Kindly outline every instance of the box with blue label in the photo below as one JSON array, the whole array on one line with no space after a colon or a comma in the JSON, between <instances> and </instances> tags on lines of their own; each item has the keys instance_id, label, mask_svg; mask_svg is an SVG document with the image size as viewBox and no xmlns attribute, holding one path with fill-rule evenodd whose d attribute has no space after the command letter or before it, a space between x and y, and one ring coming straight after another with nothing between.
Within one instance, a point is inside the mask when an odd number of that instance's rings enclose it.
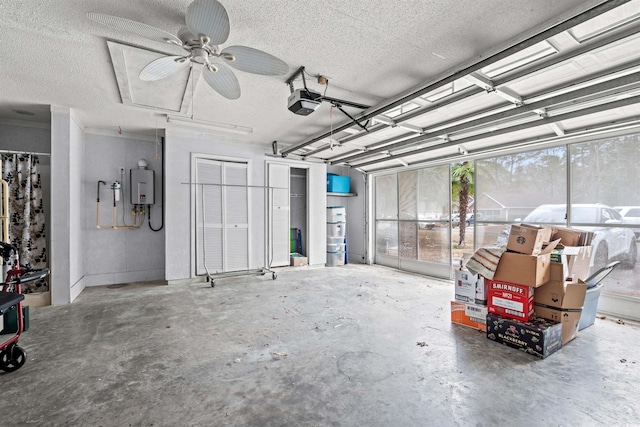
<instances>
[{"instance_id":1,"label":"box with blue label","mask_svg":"<svg viewBox=\"0 0 640 427\"><path fill-rule=\"evenodd\" d=\"M327 173L327 192L340 193L350 193L350 177L346 176L336 175L338 174Z\"/></svg>"}]
</instances>

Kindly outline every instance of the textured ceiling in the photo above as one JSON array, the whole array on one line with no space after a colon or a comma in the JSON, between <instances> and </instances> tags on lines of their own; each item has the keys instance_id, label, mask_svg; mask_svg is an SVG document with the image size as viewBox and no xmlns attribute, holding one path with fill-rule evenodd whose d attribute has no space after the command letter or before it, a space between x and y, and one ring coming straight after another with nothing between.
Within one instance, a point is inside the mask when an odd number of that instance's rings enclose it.
<instances>
[{"instance_id":1,"label":"textured ceiling","mask_svg":"<svg viewBox=\"0 0 640 427\"><path fill-rule=\"evenodd\" d=\"M490 1L410 0L325 1L311 0L222 0L231 20L231 35L223 46L244 45L267 51L288 63L292 72L303 64L311 75L321 74L329 79L328 96L371 105L375 105L508 44L522 34L536 29L560 16L566 17L603 2L579 0L494 0ZM169 94L167 83L149 82L149 89L134 96L136 105L122 103L107 40L141 47L125 52L132 62L154 58L153 51L180 54L180 49L105 27L88 19L86 12L97 12L132 19L175 34L183 25L189 0L71 0L59 1L23 0L0 0L0 118L49 121L48 106L53 104L72 107L86 128L110 129L151 134L158 124L161 111L141 107L148 104L164 106L170 114L178 101L174 92ZM248 142L270 144L275 139L283 145L295 144L346 120L326 104L309 116L296 116L286 109L289 88L284 83L287 76L269 78L237 71L243 95L237 100L226 100L200 80L193 85L193 108L189 111L195 118L254 128L252 135L237 137ZM321 92L326 89L308 77L308 86ZM16 114L14 109L31 110L36 116L29 117ZM185 90L184 78L175 81L178 92ZM361 110L346 108L354 115ZM166 92L167 100L156 99Z\"/></svg>"}]
</instances>

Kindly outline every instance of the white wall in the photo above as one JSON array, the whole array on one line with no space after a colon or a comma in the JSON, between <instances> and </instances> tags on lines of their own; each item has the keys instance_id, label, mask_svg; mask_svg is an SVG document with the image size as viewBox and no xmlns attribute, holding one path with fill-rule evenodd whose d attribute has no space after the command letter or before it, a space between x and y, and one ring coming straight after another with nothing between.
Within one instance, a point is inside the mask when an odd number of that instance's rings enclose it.
<instances>
[{"instance_id":1,"label":"white wall","mask_svg":"<svg viewBox=\"0 0 640 427\"><path fill-rule=\"evenodd\" d=\"M72 281L72 272L75 279L80 268L77 264L82 264L82 256L78 257L78 244L76 232L81 227L81 223L72 221L71 208L76 205L71 202L72 197L78 197L72 190L72 181L82 181L82 177L74 175L78 168L71 168L71 158L77 159L80 144L78 132L74 128L78 126L71 114L71 108L51 106L51 181L55 194L51 200L51 246L50 250L51 258L51 304L66 304L72 302L75 297L81 291L82 285ZM74 297L70 289L75 285L80 287L74 290ZM72 235L74 243L72 248ZM73 191L78 191L76 186Z\"/></svg>"},{"instance_id":2,"label":"white wall","mask_svg":"<svg viewBox=\"0 0 640 427\"><path fill-rule=\"evenodd\" d=\"M123 187L125 197L117 203L117 225L133 225L133 217L131 216L129 170L137 168L137 161L144 158L155 175L155 203L152 207L152 224L155 229L159 228L162 222L162 161L154 158L156 151L155 138L129 137L111 133L96 134L87 132L85 138L85 161L82 173L84 186L78 211L84 213L83 227L84 237L84 246L85 286L91 286L164 279L164 229L156 233L149 228L146 214L144 224L138 229L98 229L96 225L96 208L97 184L100 179L107 183L101 186L100 225L113 225L113 193L110 187L115 180L120 181L119 167L124 167L126 171Z\"/></svg>"},{"instance_id":3,"label":"white wall","mask_svg":"<svg viewBox=\"0 0 640 427\"><path fill-rule=\"evenodd\" d=\"M4 122L0 120L0 149L21 152L29 152L50 153L51 147L51 134L50 125L25 121L12 120Z\"/></svg>"},{"instance_id":4,"label":"white wall","mask_svg":"<svg viewBox=\"0 0 640 427\"><path fill-rule=\"evenodd\" d=\"M265 167L266 161L273 158L264 156L270 152L270 148L242 145L227 137L185 130L168 129L166 135L166 156L169 160L166 166L165 175L167 184L166 191L167 208L165 220L165 279L171 281L193 278L192 240L191 229L191 187L188 183L191 179L191 153L206 154L223 160L231 158L249 161L249 185L264 186L266 181ZM310 167L309 177L310 189L310 212L315 212L310 220L322 224L321 231L309 237L310 263L325 264L325 236L326 230L324 224L326 212L325 181L325 165L290 161L283 159L276 159L280 163L284 163L296 167ZM263 189L251 189L250 194L251 217L250 258L250 269L255 269L265 266L265 195Z\"/></svg>"},{"instance_id":5,"label":"white wall","mask_svg":"<svg viewBox=\"0 0 640 427\"><path fill-rule=\"evenodd\" d=\"M69 275L71 288L70 293L70 301L73 301L84 289L84 262L83 258L85 251L83 228L82 227L84 217L83 206L83 195L84 183L82 178L84 169L85 151L85 137L83 129L72 113L70 125L69 160L69 212L69 246L70 270Z\"/></svg>"}]
</instances>

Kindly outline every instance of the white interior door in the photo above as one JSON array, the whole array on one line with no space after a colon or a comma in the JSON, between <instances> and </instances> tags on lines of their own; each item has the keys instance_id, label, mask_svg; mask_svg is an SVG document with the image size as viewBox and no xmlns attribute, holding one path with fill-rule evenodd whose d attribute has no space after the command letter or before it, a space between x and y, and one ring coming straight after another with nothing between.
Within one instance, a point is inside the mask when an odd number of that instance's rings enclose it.
<instances>
[{"instance_id":1,"label":"white interior door","mask_svg":"<svg viewBox=\"0 0 640 427\"><path fill-rule=\"evenodd\" d=\"M290 251L290 192L289 188L290 176L289 166L280 164L268 163L268 195L269 222L268 226L269 230L269 247L267 253L272 267L283 266L289 265L290 261L289 257Z\"/></svg>"},{"instance_id":2,"label":"white interior door","mask_svg":"<svg viewBox=\"0 0 640 427\"><path fill-rule=\"evenodd\" d=\"M249 252L249 225L247 175L247 164L243 163L225 162L209 159L197 158L195 166L196 187L194 204L196 224L195 242L196 264L196 275L219 273L248 269Z\"/></svg>"},{"instance_id":3,"label":"white interior door","mask_svg":"<svg viewBox=\"0 0 640 427\"><path fill-rule=\"evenodd\" d=\"M231 163L228 162L224 164L224 183L227 184L223 187L224 225L224 235L225 249L224 253L225 271L230 271L247 270L249 266L249 213L248 209L247 164Z\"/></svg>"}]
</instances>

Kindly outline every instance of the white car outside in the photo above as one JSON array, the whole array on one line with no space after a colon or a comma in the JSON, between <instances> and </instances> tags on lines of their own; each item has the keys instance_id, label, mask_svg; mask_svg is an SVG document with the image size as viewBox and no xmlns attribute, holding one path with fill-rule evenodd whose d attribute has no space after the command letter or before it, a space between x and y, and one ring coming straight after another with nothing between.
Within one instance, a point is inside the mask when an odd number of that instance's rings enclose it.
<instances>
[{"instance_id":1,"label":"white car outside","mask_svg":"<svg viewBox=\"0 0 640 427\"><path fill-rule=\"evenodd\" d=\"M592 226L574 226L574 228L587 231L596 232L595 237L592 242L593 250L591 264L594 270L603 266L614 260L620 260L626 268L634 268L637 257L637 250L636 237L631 228L614 227L618 224L623 224L624 220L618 211L608 206L600 204L573 204L571 208L571 219L573 224L608 224L612 227ZM566 205L562 204L550 205L540 205L521 221L527 223L552 224L565 225L567 221Z\"/></svg>"},{"instance_id":2,"label":"white car outside","mask_svg":"<svg viewBox=\"0 0 640 427\"><path fill-rule=\"evenodd\" d=\"M638 228L633 228L636 238L640 237L640 210L640 206L616 206L615 208L620 214L623 218L625 224L638 224L639 226Z\"/></svg>"}]
</instances>

